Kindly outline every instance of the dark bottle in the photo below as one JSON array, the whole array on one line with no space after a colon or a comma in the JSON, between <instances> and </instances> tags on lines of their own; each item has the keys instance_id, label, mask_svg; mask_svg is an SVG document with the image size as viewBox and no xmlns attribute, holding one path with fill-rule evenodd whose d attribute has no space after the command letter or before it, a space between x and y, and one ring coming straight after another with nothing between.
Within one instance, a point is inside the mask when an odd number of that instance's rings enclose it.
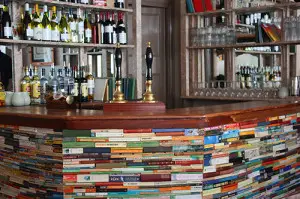
<instances>
[{"instance_id":1,"label":"dark bottle","mask_svg":"<svg viewBox=\"0 0 300 199\"><path fill-rule=\"evenodd\" d=\"M105 20L104 35L104 43L107 44L113 44L113 25L111 19L110 13L108 12L107 11L106 22Z\"/></svg>"},{"instance_id":2,"label":"dark bottle","mask_svg":"<svg viewBox=\"0 0 300 199\"><path fill-rule=\"evenodd\" d=\"M147 82L149 79L151 82L152 78L152 68L153 58L153 54L151 46L151 44L152 43L148 42L148 47L147 45L145 57L147 67L146 74L146 78Z\"/></svg>"},{"instance_id":3,"label":"dark bottle","mask_svg":"<svg viewBox=\"0 0 300 199\"><path fill-rule=\"evenodd\" d=\"M99 25L98 23L99 28L98 26L100 36L99 41L100 39L99 43L103 44L105 43L104 41L105 25L105 21L104 17L105 19L105 15L106 14L102 13L100 15Z\"/></svg>"},{"instance_id":4,"label":"dark bottle","mask_svg":"<svg viewBox=\"0 0 300 199\"><path fill-rule=\"evenodd\" d=\"M117 47L115 51L115 55L116 71L116 81L121 81L122 79L121 68L122 58L122 54L119 42L117 45Z\"/></svg>"},{"instance_id":5,"label":"dark bottle","mask_svg":"<svg viewBox=\"0 0 300 199\"><path fill-rule=\"evenodd\" d=\"M73 70L74 84L74 88L72 94L73 92L74 100L75 102L79 102L79 84L80 80L78 72L77 67L74 67Z\"/></svg>"},{"instance_id":6,"label":"dark bottle","mask_svg":"<svg viewBox=\"0 0 300 199\"><path fill-rule=\"evenodd\" d=\"M118 16L119 19L118 20L117 34L118 42L123 45L127 44L127 31L125 25L123 21L123 13L119 13Z\"/></svg>"},{"instance_id":7,"label":"dark bottle","mask_svg":"<svg viewBox=\"0 0 300 199\"><path fill-rule=\"evenodd\" d=\"M126 0L115 0L115 7L118 8L125 8L125 5L124 1Z\"/></svg>"},{"instance_id":8,"label":"dark bottle","mask_svg":"<svg viewBox=\"0 0 300 199\"><path fill-rule=\"evenodd\" d=\"M23 21L23 36L24 40L29 40L33 39L33 30L31 17L29 11L29 5L27 2L25 5L25 13Z\"/></svg>"},{"instance_id":9,"label":"dark bottle","mask_svg":"<svg viewBox=\"0 0 300 199\"><path fill-rule=\"evenodd\" d=\"M111 16L112 16L112 20L113 32L113 44L116 44L117 42L117 27L114 17L115 17L115 13L112 13Z\"/></svg>"},{"instance_id":10,"label":"dark bottle","mask_svg":"<svg viewBox=\"0 0 300 199\"><path fill-rule=\"evenodd\" d=\"M3 5L1 2L0 7L0 38L4 38L4 33L3 30L4 32L2 20L3 16Z\"/></svg>"},{"instance_id":11,"label":"dark bottle","mask_svg":"<svg viewBox=\"0 0 300 199\"><path fill-rule=\"evenodd\" d=\"M80 80L79 80L81 84L81 102L87 102L88 100L88 84L87 80L85 76L84 66L80 67Z\"/></svg>"},{"instance_id":12,"label":"dark bottle","mask_svg":"<svg viewBox=\"0 0 300 199\"><path fill-rule=\"evenodd\" d=\"M3 31L2 29L4 36L4 38L7 39L12 39L12 33L11 18L9 12L8 3L7 5L7 0L4 0L3 10L2 21Z\"/></svg>"}]
</instances>

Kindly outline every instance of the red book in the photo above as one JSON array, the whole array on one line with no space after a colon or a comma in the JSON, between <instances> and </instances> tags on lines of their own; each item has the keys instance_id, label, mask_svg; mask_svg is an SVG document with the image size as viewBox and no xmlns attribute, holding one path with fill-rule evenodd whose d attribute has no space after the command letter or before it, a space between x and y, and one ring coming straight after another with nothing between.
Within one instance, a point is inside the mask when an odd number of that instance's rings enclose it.
<instances>
[{"instance_id":1,"label":"red book","mask_svg":"<svg viewBox=\"0 0 300 199\"><path fill-rule=\"evenodd\" d=\"M205 4L206 11L212 11L213 9L212 1L210 0L204 0Z\"/></svg>"},{"instance_id":2,"label":"red book","mask_svg":"<svg viewBox=\"0 0 300 199\"><path fill-rule=\"evenodd\" d=\"M204 12L205 11L204 8L203 0L193 0L193 1L195 12Z\"/></svg>"},{"instance_id":3,"label":"red book","mask_svg":"<svg viewBox=\"0 0 300 199\"><path fill-rule=\"evenodd\" d=\"M141 174L141 182L154 182L167 181L171 181L171 174Z\"/></svg>"},{"instance_id":4,"label":"red book","mask_svg":"<svg viewBox=\"0 0 300 199\"><path fill-rule=\"evenodd\" d=\"M152 129L124 129L123 132L126 133L152 133Z\"/></svg>"}]
</instances>

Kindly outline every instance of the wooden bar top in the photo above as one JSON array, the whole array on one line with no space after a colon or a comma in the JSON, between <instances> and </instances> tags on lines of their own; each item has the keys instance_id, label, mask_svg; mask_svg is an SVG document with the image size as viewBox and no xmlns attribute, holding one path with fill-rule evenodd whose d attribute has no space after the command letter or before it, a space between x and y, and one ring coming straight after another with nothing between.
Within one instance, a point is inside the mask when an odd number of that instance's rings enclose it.
<instances>
[{"instance_id":1,"label":"wooden bar top","mask_svg":"<svg viewBox=\"0 0 300 199\"><path fill-rule=\"evenodd\" d=\"M199 128L207 126L250 120L256 120L276 115L300 112L300 103L275 102L257 101L240 103L190 108L173 109L160 112L137 112L109 113L98 110L73 110L47 109L44 107L33 106L21 107L0 107L0 124L27 126L44 128L61 129L82 129L121 128L125 129L138 128Z\"/></svg>"}]
</instances>

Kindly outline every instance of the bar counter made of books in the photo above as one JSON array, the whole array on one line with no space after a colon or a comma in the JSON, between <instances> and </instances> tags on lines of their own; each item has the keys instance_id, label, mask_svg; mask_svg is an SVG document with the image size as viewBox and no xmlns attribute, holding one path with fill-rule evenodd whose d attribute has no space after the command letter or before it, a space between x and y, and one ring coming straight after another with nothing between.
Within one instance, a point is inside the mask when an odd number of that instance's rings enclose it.
<instances>
[{"instance_id":1,"label":"bar counter made of books","mask_svg":"<svg viewBox=\"0 0 300 199\"><path fill-rule=\"evenodd\" d=\"M198 129L192 128L179 128L119 129L67 130L58 130L20 126L0 125L0 192L1 198L17 198L22 199L45 198L49 199L134 198L177 199L242 198L285 198L300 191L300 138L299 134L300 124L300 113L295 113L266 118L260 122L253 120Z\"/></svg>"}]
</instances>

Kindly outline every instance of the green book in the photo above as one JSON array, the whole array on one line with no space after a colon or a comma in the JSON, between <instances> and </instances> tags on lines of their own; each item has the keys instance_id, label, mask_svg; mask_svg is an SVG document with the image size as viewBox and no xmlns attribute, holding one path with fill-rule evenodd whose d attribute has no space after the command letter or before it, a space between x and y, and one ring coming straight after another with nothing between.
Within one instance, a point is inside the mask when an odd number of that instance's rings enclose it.
<instances>
[{"instance_id":1,"label":"green book","mask_svg":"<svg viewBox=\"0 0 300 199\"><path fill-rule=\"evenodd\" d=\"M94 148L95 147L95 143L93 142L63 142L63 147L66 148L79 148L92 147Z\"/></svg>"},{"instance_id":2,"label":"green book","mask_svg":"<svg viewBox=\"0 0 300 199\"><path fill-rule=\"evenodd\" d=\"M157 147L161 144L157 141L155 142L128 142L127 145L128 148L132 148L145 147Z\"/></svg>"},{"instance_id":3,"label":"green book","mask_svg":"<svg viewBox=\"0 0 300 199\"><path fill-rule=\"evenodd\" d=\"M63 137L90 137L91 135L91 130L63 130Z\"/></svg>"}]
</instances>

